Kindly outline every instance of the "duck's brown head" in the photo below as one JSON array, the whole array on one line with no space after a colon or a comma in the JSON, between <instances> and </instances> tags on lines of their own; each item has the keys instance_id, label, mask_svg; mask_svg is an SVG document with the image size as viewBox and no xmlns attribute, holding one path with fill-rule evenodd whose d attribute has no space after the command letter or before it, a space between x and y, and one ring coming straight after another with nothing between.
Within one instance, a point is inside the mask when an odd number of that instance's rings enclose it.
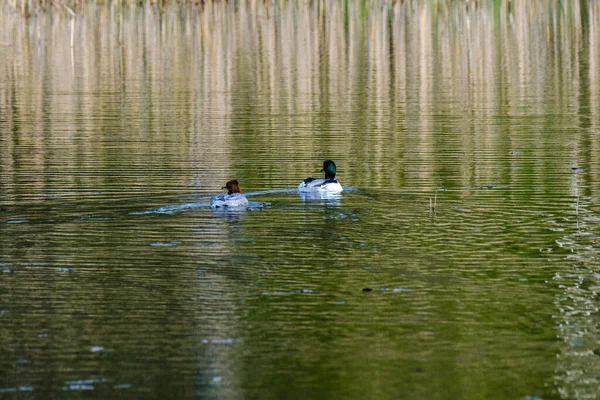
<instances>
[{"instance_id":1,"label":"duck's brown head","mask_svg":"<svg viewBox=\"0 0 600 400\"><path fill-rule=\"evenodd\" d=\"M237 180L232 180L227 182L225 187L223 187L223 189L227 189L229 195L235 193L242 193L239 183Z\"/></svg>"}]
</instances>

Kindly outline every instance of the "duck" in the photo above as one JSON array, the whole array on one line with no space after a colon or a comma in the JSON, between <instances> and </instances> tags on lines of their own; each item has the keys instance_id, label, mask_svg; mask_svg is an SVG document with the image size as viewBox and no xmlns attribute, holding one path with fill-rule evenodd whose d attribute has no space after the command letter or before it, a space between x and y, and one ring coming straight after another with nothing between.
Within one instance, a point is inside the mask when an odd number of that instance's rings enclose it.
<instances>
[{"instance_id":1,"label":"duck","mask_svg":"<svg viewBox=\"0 0 600 400\"><path fill-rule=\"evenodd\" d=\"M299 184L298 189L299 192L304 192L325 191L329 193L338 193L343 191L341 184L335 179L336 173L336 163L332 160L325 160L323 163L323 168L320 172L325 172L325 178L314 178L310 177L305 179Z\"/></svg>"},{"instance_id":2,"label":"duck","mask_svg":"<svg viewBox=\"0 0 600 400\"><path fill-rule=\"evenodd\" d=\"M225 183L227 184L221 189L227 189L227 194L219 194L214 196L211 200L211 204L210 204L212 208L233 207L247 207L249 203L246 197L242 193L241 188L237 180L232 180Z\"/></svg>"}]
</instances>

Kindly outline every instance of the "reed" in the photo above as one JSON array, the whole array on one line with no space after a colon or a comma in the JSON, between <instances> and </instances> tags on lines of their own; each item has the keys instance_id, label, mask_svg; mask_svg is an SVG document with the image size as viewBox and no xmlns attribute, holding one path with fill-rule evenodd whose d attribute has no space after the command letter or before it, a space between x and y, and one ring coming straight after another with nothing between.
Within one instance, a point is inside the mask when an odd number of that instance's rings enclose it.
<instances>
[{"instance_id":1,"label":"reed","mask_svg":"<svg viewBox=\"0 0 600 400\"><path fill-rule=\"evenodd\" d=\"M67 10L77 13L87 5L91 5L113 7L136 7L149 5L155 7L160 10L170 6L187 5L191 5L203 7L208 3L228 2L226 0L6 0L6 4L11 8L26 17L36 16L46 12L63 13ZM390 8L399 3L404 3L405 0L358 0L360 14L364 17L368 14L369 7L374 6L379 6L383 3ZM449 5L454 0L435 0L438 10L442 9L447 10ZM482 3L478 0L462 0L465 4L467 8L479 8ZM271 0L262 0L267 8ZM323 4L329 0L318 0L317 3ZM502 0L494 0L498 3ZM511 5L510 0L507 3ZM296 1L289 1L292 3Z\"/></svg>"},{"instance_id":2,"label":"reed","mask_svg":"<svg viewBox=\"0 0 600 400\"><path fill-rule=\"evenodd\" d=\"M433 200L430 196L429 201L429 213L431 216L435 216L437 211L437 189L435 193Z\"/></svg>"},{"instance_id":3,"label":"reed","mask_svg":"<svg viewBox=\"0 0 600 400\"><path fill-rule=\"evenodd\" d=\"M27 18L49 12L63 14L75 15L75 10L81 9L84 5L84 0L9 0L6 4L9 8L16 11Z\"/></svg>"},{"instance_id":4,"label":"reed","mask_svg":"<svg viewBox=\"0 0 600 400\"><path fill-rule=\"evenodd\" d=\"M579 207L580 199L580 175L579 170L576 170L576 177L575 175L576 182L575 180L576 186L576 225L578 232L580 229Z\"/></svg>"},{"instance_id":5,"label":"reed","mask_svg":"<svg viewBox=\"0 0 600 400\"><path fill-rule=\"evenodd\" d=\"M86 5L90 5L110 7L130 7L151 6L156 7L161 10L168 6L189 5L204 6L208 1L215 2L219 0L111 0L13 0L9 0L4 4L7 7L27 18L40 15L46 13L54 13L74 16L85 8Z\"/></svg>"}]
</instances>

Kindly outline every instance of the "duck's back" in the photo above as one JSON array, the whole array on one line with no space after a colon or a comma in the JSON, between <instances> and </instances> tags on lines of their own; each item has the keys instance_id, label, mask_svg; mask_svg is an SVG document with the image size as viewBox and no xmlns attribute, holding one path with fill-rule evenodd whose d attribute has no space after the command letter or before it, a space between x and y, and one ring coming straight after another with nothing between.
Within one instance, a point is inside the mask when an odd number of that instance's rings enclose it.
<instances>
[{"instance_id":1,"label":"duck's back","mask_svg":"<svg viewBox=\"0 0 600 400\"><path fill-rule=\"evenodd\" d=\"M307 178L298 186L298 190L302 192L308 192L318 190L318 191L339 192L344 191L341 185L337 180L333 179L315 178Z\"/></svg>"},{"instance_id":2,"label":"duck's back","mask_svg":"<svg viewBox=\"0 0 600 400\"><path fill-rule=\"evenodd\" d=\"M248 201L245 196L241 193L234 193L230 194L221 194L214 196L211 200L211 207L215 208L222 207L244 207L248 206Z\"/></svg>"}]
</instances>

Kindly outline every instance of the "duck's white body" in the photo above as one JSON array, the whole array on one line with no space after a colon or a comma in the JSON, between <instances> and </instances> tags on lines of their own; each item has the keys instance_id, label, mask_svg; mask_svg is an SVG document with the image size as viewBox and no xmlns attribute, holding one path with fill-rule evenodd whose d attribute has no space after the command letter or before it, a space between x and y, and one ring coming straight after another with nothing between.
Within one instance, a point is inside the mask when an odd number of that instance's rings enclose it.
<instances>
[{"instance_id":1,"label":"duck's white body","mask_svg":"<svg viewBox=\"0 0 600 400\"><path fill-rule=\"evenodd\" d=\"M309 192L317 192L338 193L344 191L341 185L336 179L312 178L306 178L298 187L298 191L306 193Z\"/></svg>"},{"instance_id":2,"label":"duck's white body","mask_svg":"<svg viewBox=\"0 0 600 400\"><path fill-rule=\"evenodd\" d=\"M211 207L214 208L234 208L247 207L249 203L245 196L243 195L238 180L232 180L227 182L225 187L222 188L228 190L228 194L221 194L214 196L211 200Z\"/></svg>"},{"instance_id":3,"label":"duck's white body","mask_svg":"<svg viewBox=\"0 0 600 400\"><path fill-rule=\"evenodd\" d=\"M241 193L233 193L231 194L221 194L214 196L211 200L211 208L228 207L248 207L248 201L246 197Z\"/></svg>"}]
</instances>

